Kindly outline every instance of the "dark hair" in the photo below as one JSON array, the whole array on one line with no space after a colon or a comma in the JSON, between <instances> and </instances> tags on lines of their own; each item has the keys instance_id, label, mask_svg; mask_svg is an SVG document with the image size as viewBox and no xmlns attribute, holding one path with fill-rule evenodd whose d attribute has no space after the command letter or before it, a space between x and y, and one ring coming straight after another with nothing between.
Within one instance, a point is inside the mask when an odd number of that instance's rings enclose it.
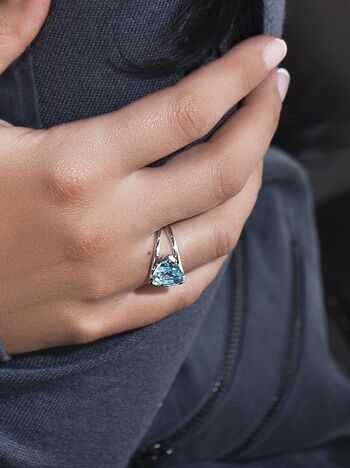
<instances>
[{"instance_id":1,"label":"dark hair","mask_svg":"<svg viewBox=\"0 0 350 468\"><path fill-rule=\"evenodd\" d=\"M176 50L167 56L157 58L139 65L132 64L133 71L154 75L162 75L177 72L187 73L196 68L210 57L215 51L219 56L224 52L221 50L223 43L226 50L235 44L251 36L263 33L264 13L264 0L185 0L172 22L164 38L164 43L170 42L177 38L178 44Z\"/></svg>"}]
</instances>

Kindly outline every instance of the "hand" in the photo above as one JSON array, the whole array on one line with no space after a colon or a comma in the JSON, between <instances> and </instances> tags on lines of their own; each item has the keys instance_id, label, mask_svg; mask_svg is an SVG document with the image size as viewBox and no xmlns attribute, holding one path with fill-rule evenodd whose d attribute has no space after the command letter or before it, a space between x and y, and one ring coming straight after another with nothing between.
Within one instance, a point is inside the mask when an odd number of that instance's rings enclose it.
<instances>
[{"instance_id":1,"label":"hand","mask_svg":"<svg viewBox=\"0 0 350 468\"><path fill-rule=\"evenodd\" d=\"M21 353L55 346L91 342L102 337L147 325L193 303L215 277L226 257L235 247L243 226L254 205L261 182L262 161L278 124L282 100L287 90L288 76L274 69L285 53L282 42L262 35L245 41L217 60L186 77L175 85L148 96L114 113L41 130L12 127L4 121L0 126L0 339L9 353ZM36 34L47 12L49 0L24 0L0 3L7 30L0 37L1 73ZM186 275L186 284L164 290L147 284L156 230L171 223L179 247ZM146 166L204 136L230 108L245 97L242 107L209 141L182 152L161 167L153 168ZM19 28L22 35L14 37Z\"/></svg>"}]
</instances>

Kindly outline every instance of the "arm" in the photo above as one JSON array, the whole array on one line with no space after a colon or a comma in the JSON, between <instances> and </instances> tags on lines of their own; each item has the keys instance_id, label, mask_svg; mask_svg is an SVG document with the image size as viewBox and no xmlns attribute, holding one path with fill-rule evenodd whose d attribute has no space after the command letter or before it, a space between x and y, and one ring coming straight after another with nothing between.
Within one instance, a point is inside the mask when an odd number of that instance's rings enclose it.
<instances>
[{"instance_id":1,"label":"arm","mask_svg":"<svg viewBox=\"0 0 350 468\"><path fill-rule=\"evenodd\" d=\"M266 46L271 45L271 37L260 37L248 41L176 85L142 99L115 113L42 130L14 127L4 123L0 129L1 154L0 173L1 250L2 254L0 337L13 358L0 371L1 460L4 466L58 466L97 466L103 456L113 466L123 466L146 430L185 356L208 308L208 295L201 294L209 284L210 299L215 293L215 278L226 256L234 247L242 227L254 204L260 183L262 158L278 123L281 98L278 88L278 74L271 70L278 62L264 61ZM145 285L155 229L172 222L188 277L187 283L164 294ZM241 109L209 142L187 150L158 169L144 166L182 147L208 132L225 112L255 88ZM194 303L189 314L171 313ZM154 186L165 195L160 202L155 199ZM164 185L169 179L179 183ZM19 52L12 49L12 59Z\"/></svg>"}]
</instances>

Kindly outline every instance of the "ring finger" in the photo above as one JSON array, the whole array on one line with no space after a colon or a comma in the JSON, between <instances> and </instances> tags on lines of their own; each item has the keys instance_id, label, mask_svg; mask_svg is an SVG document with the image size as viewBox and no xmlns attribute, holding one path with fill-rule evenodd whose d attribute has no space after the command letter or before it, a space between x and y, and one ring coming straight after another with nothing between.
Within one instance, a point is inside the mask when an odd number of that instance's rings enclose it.
<instances>
[{"instance_id":1,"label":"ring finger","mask_svg":"<svg viewBox=\"0 0 350 468\"><path fill-rule=\"evenodd\" d=\"M236 246L241 235L244 226L254 207L261 184L262 172L262 164L259 165L250 177L241 192L235 197L230 199L221 205L213 209L189 219L178 222L172 225L173 232L180 250L182 262L185 271L190 271L217 258L225 256L231 253Z\"/></svg>"},{"instance_id":2,"label":"ring finger","mask_svg":"<svg viewBox=\"0 0 350 468\"><path fill-rule=\"evenodd\" d=\"M254 206L261 183L262 171L262 164L259 164L240 193L235 197L227 201L221 205L194 217L172 224L172 230L178 246L184 270L187 273L199 267L212 261L216 258L225 256L233 250L240 236L244 225ZM149 269L155 240L153 233L147 239L143 239L133 251L133 257L138 260L140 267L135 277L131 279L132 284L128 284L127 288L134 289L148 282ZM166 240L164 233L161 239L161 256L166 255L171 252Z\"/></svg>"}]
</instances>

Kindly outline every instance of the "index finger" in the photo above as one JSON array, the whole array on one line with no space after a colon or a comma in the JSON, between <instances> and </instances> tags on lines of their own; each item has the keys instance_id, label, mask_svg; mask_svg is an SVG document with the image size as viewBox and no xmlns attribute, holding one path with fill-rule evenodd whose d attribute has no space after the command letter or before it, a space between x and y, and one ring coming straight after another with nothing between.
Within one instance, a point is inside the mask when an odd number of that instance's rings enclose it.
<instances>
[{"instance_id":1,"label":"index finger","mask_svg":"<svg viewBox=\"0 0 350 468\"><path fill-rule=\"evenodd\" d=\"M287 48L284 41L268 36L257 36L240 43L220 58L204 66L181 80L176 84L141 99L113 113L80 121L79 134L83 138L85 132L101 140L104 154L113 152L114 160L126 173L132 172L182 148L206 135L215 125L223 115L261 83L286 55Z\"/></svg>"}]
</instances>

